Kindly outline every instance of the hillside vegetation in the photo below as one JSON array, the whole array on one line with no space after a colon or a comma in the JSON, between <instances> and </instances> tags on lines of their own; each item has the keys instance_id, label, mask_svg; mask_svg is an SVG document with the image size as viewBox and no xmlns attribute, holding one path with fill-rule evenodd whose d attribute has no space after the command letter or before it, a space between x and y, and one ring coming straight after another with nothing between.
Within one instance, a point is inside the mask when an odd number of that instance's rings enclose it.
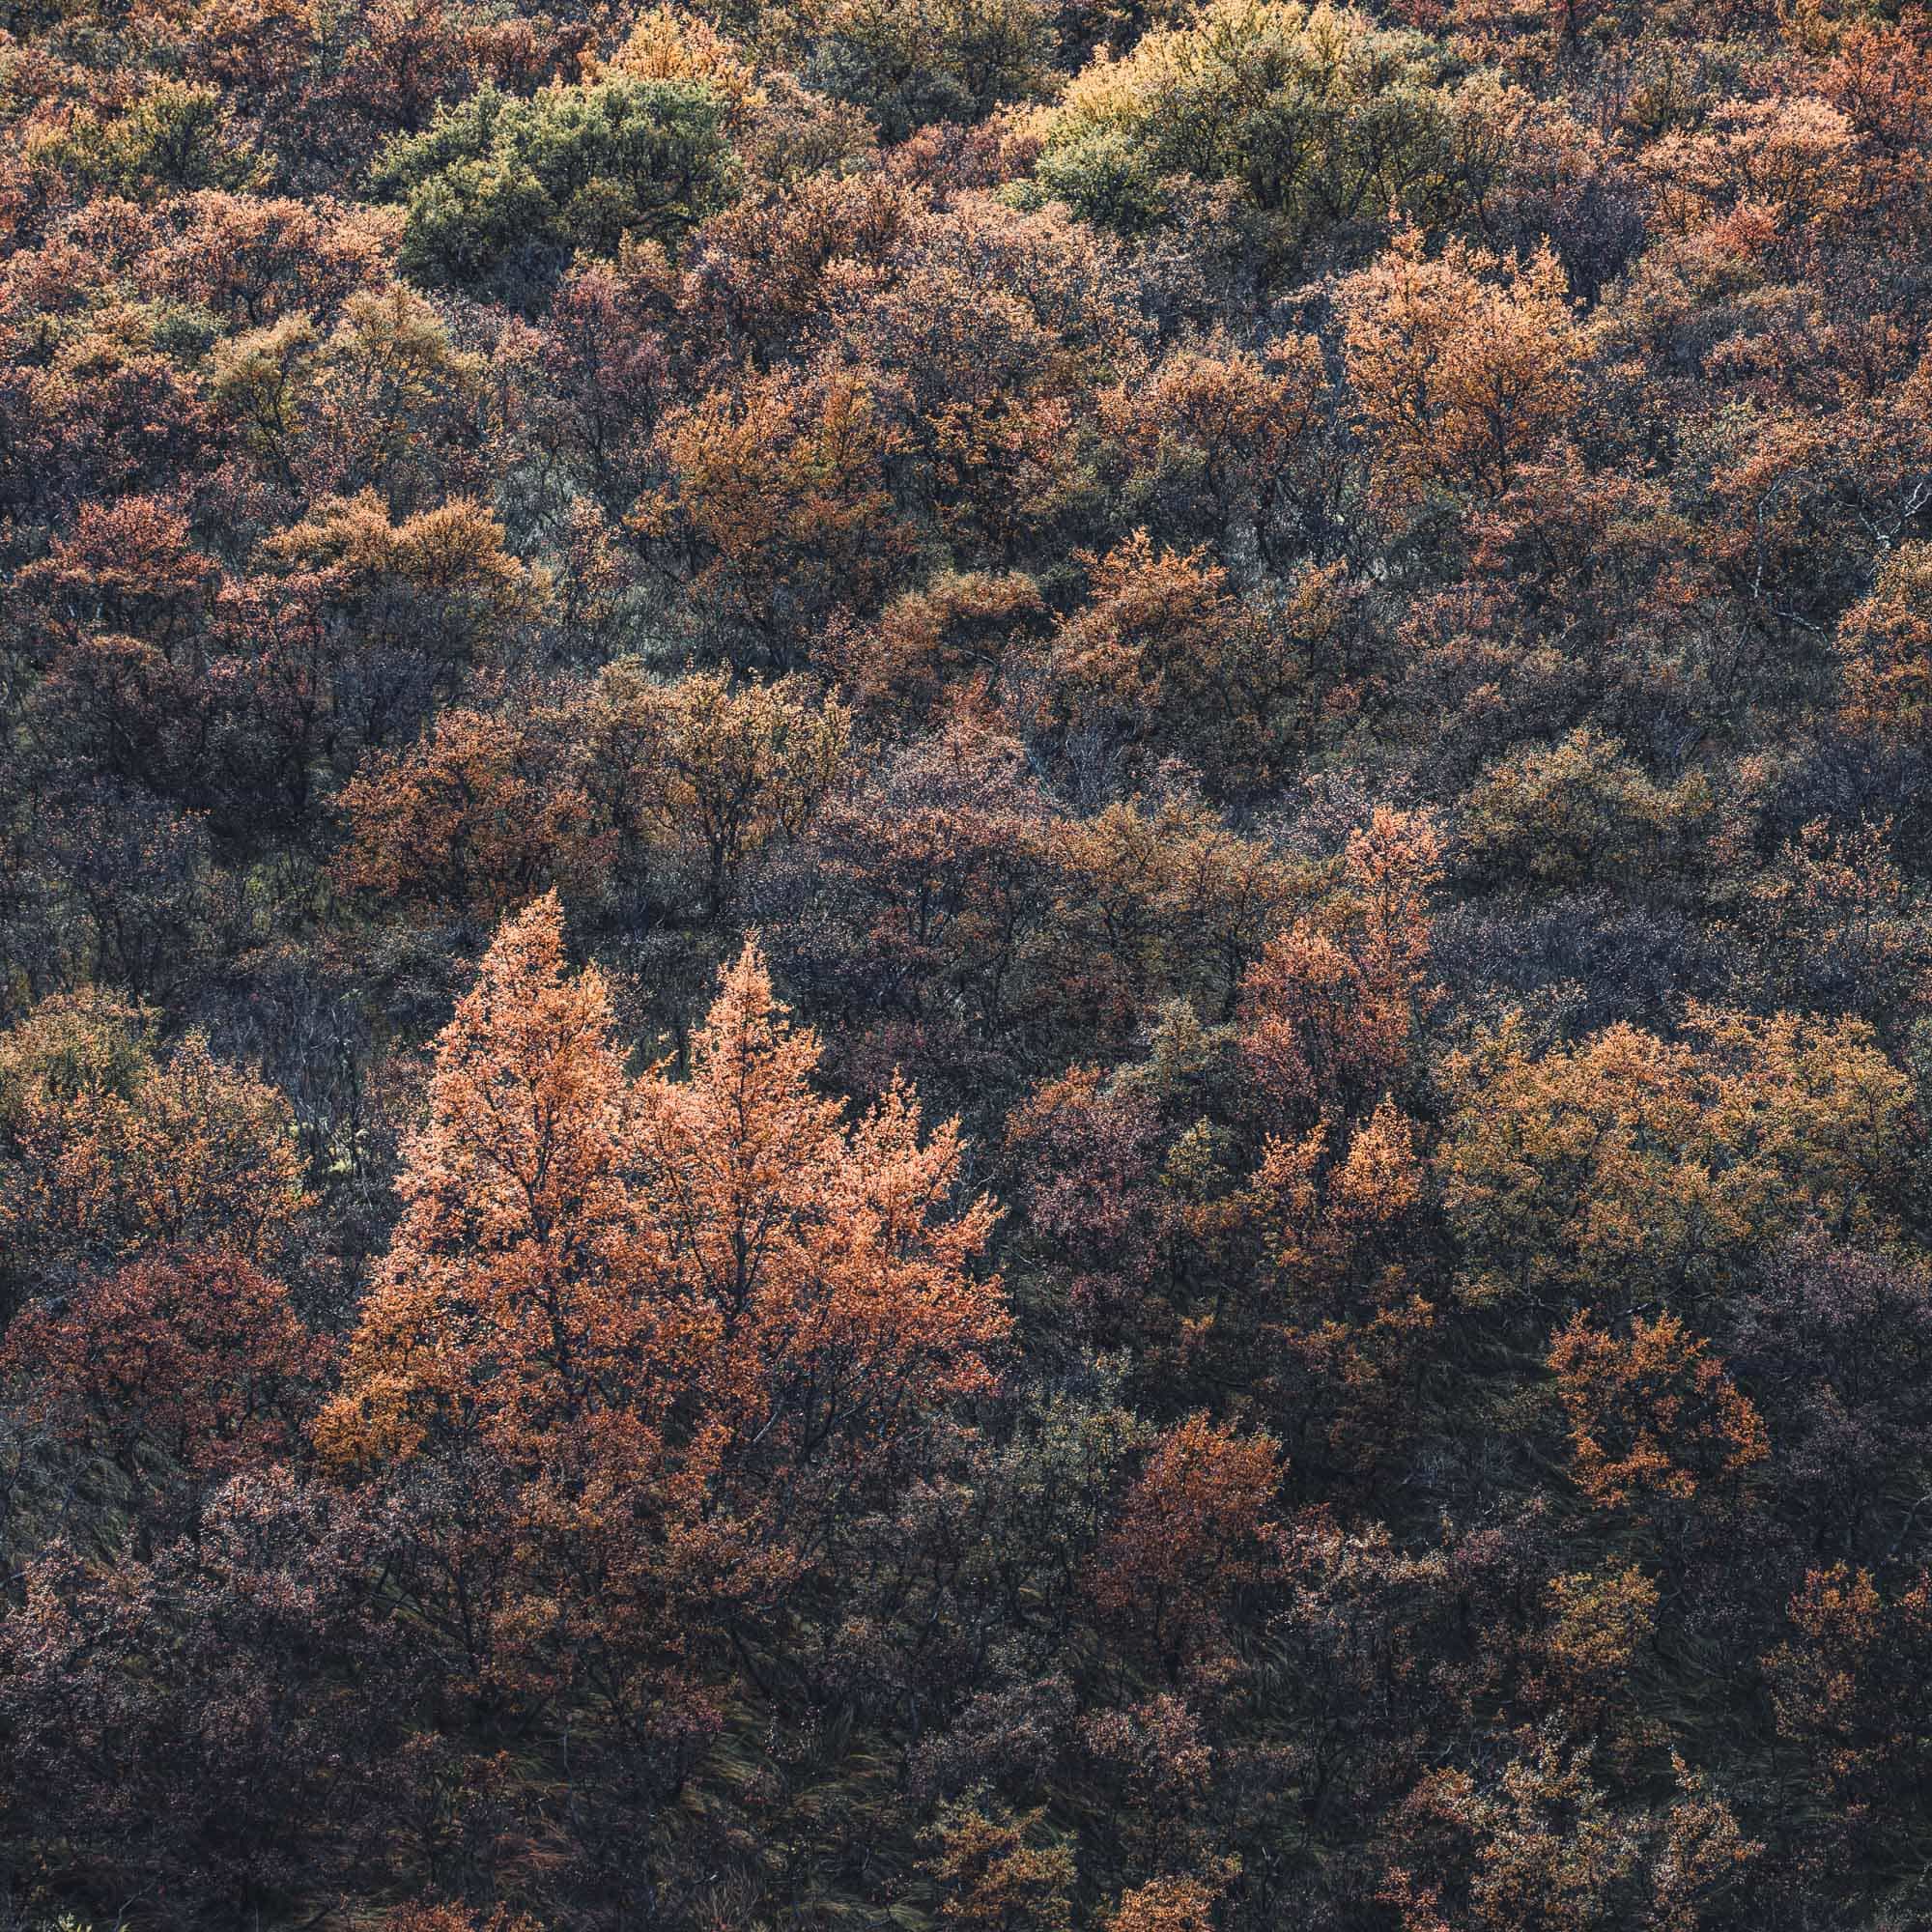
<instances>
[{"instance_id":1,"label":"hillside vegetation","mask_svg":"<svg viewBox=\"0 0 1932 1932\"><path fill-rule=\"evenodd\" d=\"M1932 20L1918 0L8 0L0 49L0 1932L1916 1932L1932 1918Z\"/></svg>"}]
</instances>

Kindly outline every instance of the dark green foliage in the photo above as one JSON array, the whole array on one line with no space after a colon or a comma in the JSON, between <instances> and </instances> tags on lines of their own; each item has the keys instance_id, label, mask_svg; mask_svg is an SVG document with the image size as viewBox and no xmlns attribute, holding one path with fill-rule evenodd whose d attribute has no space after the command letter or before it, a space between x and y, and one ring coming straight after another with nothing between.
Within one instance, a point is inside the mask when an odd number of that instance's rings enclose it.
<instances>
[{"instance_id":1,"label":"dark green foliage","mask_svg":"<svg viewBox=\"0 0 1932 1932\"><path fill-rule=\"evenodd\" d=\"M408 216L398 262L403 272L423 286L459 289L528 306L541 298L578 252L612 258L627 239L672 246L694 224L729 201L735 170L721 100L700 84L619 79L585 87L557 87L526 100L485 87L459 107L442 111L427 133L395 143L379 160L369 180L374 193L407 202Z\"/></svg>"}]
</instances>

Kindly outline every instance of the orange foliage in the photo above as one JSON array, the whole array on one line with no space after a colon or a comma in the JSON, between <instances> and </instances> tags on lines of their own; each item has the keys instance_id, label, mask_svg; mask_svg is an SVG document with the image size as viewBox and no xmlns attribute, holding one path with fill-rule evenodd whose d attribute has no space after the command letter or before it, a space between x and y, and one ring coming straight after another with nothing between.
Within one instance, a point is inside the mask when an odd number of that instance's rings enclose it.
<instances>
[{"instance_id":1,"label":"orange foliage","mask_svg":"<svg viewBox=\"0 0 1932 1932\"><path fill-rule=\"evenodd\" d=\"M1015 1815L1009 1806L963 1802L948 1807L929 1835L935 1851L925 1864L942 1891L942 1922L968 1932L1071 1932L1070 1892L1075 1873L1071 1847L1043 1836L1043 1809Z\"/></svg>"},{"instance_id":2,"label":"orange foliage","mask_svg":"<svg viewBox=\"0 0 1932 1932\"><path fill-rule=\"evenodd\" d=\"M1185 555L1156 551L1144 530L1093 562L1093 601L1059 626L1042 658L1044 718L1056 730L1099 749L1137 741L1192 753L1216 782L1238 771L1242 786L1264 784L1286 751L1280 739L1296 721L1294 699L1303 679L1302 667L1231 594L1226 574L1200 550Z\"/></svg>"},{"instance_id":3,"label":"orange foliage","mask_svg":"<svg viewBox=\"0 0 1932 1932\"><path fill-rule=\"evenodd\" d=\"M1325 1121L1298 1139L1269 1138L1252 1185L1268 1218L1271 1255L1277 1266L1308 1288L1345 1281L1373 1251L1373 1236L1407 1216L1422 1198L1425 1173L1415 1151L1413 1123L1385 1098L1349 1139L1345 1155L1330 1167L1319 1187L1316 1173L1324 1165L1330 1135Z\"/></svg>"},{"instance_id":4,"label":"orange foliage","mask_svg":"<svg viewBox=\"0 0 1932 1932\"><path fill-rule=\"evenodd\" d=\"M819 1042L786 1023L754 952L732 966L695 1047L691 1082L625 1073L601 976L565 972L559 908L550 896L504 924L439 1046L427 1122L407 1149L404 1218L349 1350L343 1390L319 1424L318 1440L338 1463L411 1456L435 1436L478 1432L517 1463L539 1463L553 1438L575 1432L653 1464L674 1411L692 1468L837 1464L847 1478L895 1452L896 1435L935 1405L991 1385L986 1356L1007 1327L998 1288L970 1274L993 1221L986 1202L949 1208L961 1151L955 1125L920 1141L915 1098L900 1089L852 1125L809 1085ZM777 1506L760 1485L741 1501Z\"/></svg>"},{"instance_id":5,"label":"orange foliage","mask_svg":"<svg viewBox=\"0 0 1932 1932\"><path fill-rule=\"evenodd\" d=\"M1122 1894L1104 1923L1107 1932L1212 1932L1214 1893L1197 1879L1184 1876L1154 1879Z\"/></svg>"},{"instance_id":6,"label":"orange foliage","mask_svg":"<svg viewBox=\"0 0 1932 1932\"><path fill-rule=\"evenodd\" d=\"M1843 684L1842 716L1854 729L1911 743L1922 742L1932 724L1932 544L1905 543L1886 558L1871 594L1848 610L1839 624L1835 641Z\"/></svg>"},{"instance_id":7,"label":"orange foliage","mask_svg":"<svg viewBox=\"0 0 1932 1932\"><path fill-rule=\"evenodd\" d=\"M1344 889L1333 900L1270 943L1247 975L1242 997L1242 1045L1262 1093L1282 1113L1351 1115L1366 1108L1405 1071L1418 1022L1436 999L1428 978L1430 895L1440 876L1441 838L1427 815L1377 808L1367 828L1350 835L1344 867Z\"/></svg>"},{"instance_id":8,"label":"orange foliage","mask_svg":"<svg viewBox=\"0 0 1932 1932\"><path fill-rule=\"evenodd\" d=\"M1708 1340L1691 1337L1673 1315L1634 1320L1628 1341L1594 1328L1580 1313L1552 1342L1548 1362L1571 1425L1573 1472L1581 1490L1602 1507L1620 1507L1646 1493L1687 1501L1714 1480L1733 1477L1769 1457L1770 1444L1761 1415L1710 1352Z\"/></svg>"},{"instance_id":9,"label":"orange foliage","mask_svg":"<svg viewBox=\"0 0 1932 1932\"><path fill-rule=\"evenodd\" d=\"M1843 1563L1809 1573L1787 1607L1794 1634L1765 1661L1780 1732L1797 1742L1815 1762L1834 1802L1845 1806L1855 1843L1892 1828L1898 1779L1911 1784L1932 1768L1932 1734L1918 1689L1932 1659L1932 1579L1922 1570L1883 1592L1869 1570L1854 1571Z\"/></svg>"},{"instance_id":10,"label":"orange foliage","mask_svg":"<svg viewBox=\"0 0 1932 1932\"><path fill-rule=\"evenodd\" d=\"M1405 509L1436 493L1502 496L1520 467L1539 456L1563 428L1573 409L1573 381L1584 345L1569 305L1562 270L1547 248L1504 278L1498 260L1453 240L1435 260L1425 256L1423 233L1408 227L1380 260L1342 285L1346 368L1361 416L1374 435L1373 473L1378 499L1389 509Z\"/></svg>"},{"instance_id":11,"label":"orange foliage","mask_svg":"<svg viewBox=\"0 0 1932 1932\"><path fill-rule=\"evenodd\" d=\"M909 549L909 533L894 513L884 472L895 443L863 382L841 375L816 383L786 374L752 380L740 391L719 391L668 416L656 442L668 480L633 512L632 527L670 558L736 662L766 662L782 670L809 660L819 628L838 610L865 611L878 601Z\"/></svg>"},{"instance_id":12,"label":"orange foliage","mask_svg":"<svg viewBox=\"0 0 1932 1932\"><path fill-rule=\"evenodd\" d=\"M661 854L685 874L690 896L707 923L722 919L753 860L777 841L799 838L845 774L850 715L838 703L814 704L802 678L736 686L724 673L696 671L669 685L650 678L633 662L621 662L603 672L584 704L585 774L603 818L628 851Z\"/></svg>"},{"instance_id":13,"label":"orange foliage","mask_svg":"<svg viewBox=\"0 0 1932 1932\"><path fill-rule=\"evenodd\" d=\"M1322 469L1318 442L1330 399L1320 343L1304 335L1272 345L1264 357L1219 339L1168 356L1141 382L1107 390L1100 398L1101 423L1117 445L1127 469L1126 494L1130 506L1198 538L1222 541L1249 529L1267 555L1319 531L1328 480Z\"/></svg>"},{"instance_id":14,"label":"orange foliage","mask_svg":"<svg viewBox=\"0 0 1932 1932\"><path fill-rule=\"evenodd\" d=\"M1565 1928L1610 1923L1645 1928L1645 1932L1693 1932L1705 1922L1721 1923L1740 1877L1764 1849L1745 1836L1729 1807L1679 1758L1673 1758L1678 1796L1659 1816L1620 1809L1594 1777L1588 1749L1566 1749L1559 1735L1548 1729L1523 1740L1524 1748L1488 1779L1456 1770L1432 1771L1404 1804L1405 1827L1430 1876L1397 1865L1379 1897L1397 1912L1403 1932L1565 1932Z\"/></svg>"},{"instance_id":15,"label":"orange foliage","mask_svg":"<svg viewBox=\"0 0 1932 1932\"><path fill-rule=\"evenodd\" d=\"M98 995L49 999L0 1041L0 1244L9 1249L8 1271L71 1267L134 1256L152 1247L212 1248L258 1262L278 1252L311 1197L305 1194L289 1104L275 1089L213 1059L203 1037L189 1034L161 1061L137 1013Z\"/></svg>"},{"instance_id":16,"label":"orange foliage","mask_svg":"<svg viewBox=\"0 0 1932 1932\"><path fill-rule=\"evenodd\" d=\"M1271 1514L1285 1471L1276 1444L1265 1435L1244 1436L1197 1411L1164 1435L1124 1500L1101 1550L1094 1577L1094 1598L1103 1609L1144 1632L1171 1676L1177 1673L1189 1645L1209 1634L1233 1598L1261 1584L1276 1564L1276 1522Z\"/></svg>"},{"instance_id":17,"label":"orange foliage","mask_svg":"<svg viewBox=\"0 0 1932 1932\"><path fill-rule=\"evenodd\" d=\"M561 734L562 719L534 709L510 716L451 707L439 713L425 738L404 753L376 754L341 793L340 805L350 823L350 845L336 862L335 876L343 889L418 904L452 904L493 914L552 886L578 892L594 885L601 869L599 845L573 747Z\"/></svg>"},{"instance_id":18,"label":"orange foliage","mask_svg":"<svg viewBox=\"0 0 1932 1932\"><path fill-rule=\"evenodd\" d=\"M645 1407L646 1421L663 1412L667 1393L650 1373L668 1355L682 1310L645 1294L660 1248L641 1203L626 1184L625 1147L637 1101L611 1036L609 997L594 968L575 979L564 972L560 910L552 896L503 923L477 980L440 1038L426 1122L405 1148L402 1221L347 1350L343 1389L318 1423L318 1442L338 1463L411 1456L436 1434L478 1430L520 1459L536 1457L551 1431L609 1408Z\"/></svg>"},{"instance_id":19,"label":"orange foliage","mask_svg":"<svg viewBox=\"0 0 1932 1932\"><path fill-rule=\"evenodd\" d=\"M1913 1130L1910 1084L1878 1048L1865 1023L1806 1020L1788 1013L1767 1020L1692 1009L1692 1043L1668 1042L1623 1024L1535 1060L1505 1039L1487 1065L1464 1061L1454 1074L1463 1097L1436 1159L1447 1210L1465 1251L1464 1294L1479 1302L1559 1286L1588 1297L1731 1283L1751 1257L1814 1217L1827 1226L1876 1234L1887 1227Z\"/></svg>"}]
</instances>

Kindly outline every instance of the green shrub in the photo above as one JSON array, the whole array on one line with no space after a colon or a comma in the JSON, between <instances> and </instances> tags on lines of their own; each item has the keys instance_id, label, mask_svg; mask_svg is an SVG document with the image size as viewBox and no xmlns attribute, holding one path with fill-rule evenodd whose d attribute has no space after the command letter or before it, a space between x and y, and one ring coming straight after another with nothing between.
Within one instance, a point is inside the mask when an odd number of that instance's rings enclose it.
<instances>
[{"instance_id":1,"label":"green shrub","mask_svg":"<svg viewBox=\"0 0 1932 1932\"><path fill-rule=\"evenodd\" d=\"M691 226L730 200L736 164L724 131L724 104L708 86L693 82L613 78L586 87L554 87L527 100L487 89L440 116L426 133L392 144L371 177L377 194L409 204L400 260L404 272L420 285L465 289L526 306L540 299L578 251L613 256L626 237L673 245Z\"/></svg>"},{"instance_id":2,"label":"green shrub","mask_svg":"<svg viewBox=\"0 0 1932 1932\"><path fill-rule=\"evenodd\" d=\"M1354 223L1381 223L1392 212L1427 226L1449 216L1465 197L1472 153L1480 152L1484 100L1457 81L1448 56L1424 35L1377 29L1364 14L1286 0L1215 0L1187 27L1149 33L1125 60L1098 60L1074 80L1061 103L1042 117L1043 149L1036 171L1042 186L1090 221L1131 235L1168 219L1162 183L1178 176L1235 188L1238 212L1269 273L1279 276L1324 236Z\"/></svg>"}]
</instances>

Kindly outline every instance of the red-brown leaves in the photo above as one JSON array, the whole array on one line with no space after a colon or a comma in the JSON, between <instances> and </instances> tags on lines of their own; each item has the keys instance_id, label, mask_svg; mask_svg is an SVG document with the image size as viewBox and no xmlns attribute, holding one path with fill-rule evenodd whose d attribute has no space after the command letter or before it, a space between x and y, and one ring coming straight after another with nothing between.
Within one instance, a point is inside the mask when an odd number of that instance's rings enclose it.
<instances>
[{"instance_id":1,"label":"red-brown leaves","mask_svg":"<svg viewBox=\"0 0 1932 1932\"><path fill-rule=\"evenodd\" d=\"M1242 996L1242 1045L1267 1101L1290 1119L1328 1112L1350 1116L1374 1105L1380 1093L1402 1078L1418 1024L1436 997L1428 980L1430 894L1440 876L1441 838L1427 816L1377 809L1367 829L1350 835L1343 893L1320 919L1304 919L1271 943L1247 976Z\"/></svg>"},{"instance_id":2,"label":"red-brown leaves","mask_svg":"<svg viewBox=\"0 0 1932 1932\"><path fill-rule=\"evenodd\" d=\"M668 482L638 506L631 525L680 575L734 662L771 664L781 670L810 660L813 641L834 611L866 610L876 603L910 549L911 532L895 514L886 488L886 467L895 443L864 382L841 373L815 381L783 374L749 382L740 392L719 391L669 414L659 434L656 451Z\"/></svg>"},{"instance_id":3,"label":"red-brown leaves","mask_svg":"<svg viewBox=\"0 0 1932 1932\"><path fill-rule=\"evenodd\" d=\"M157 1058L137 1014L97 995L49 999L0 1042L0 1239L9 1249L9 1270L60 1272L134 1256L151 1246L210 1247L258 1262L278 1252L306 1206L289 1104L275 1089L213 1059L201 1036L188 1035L164 1061Z\"/></svg>"},{"instance_id":4,"label":"red-brown leaves","mask_svg":"<svg viewBox=\"0 0 1932 1932\"><path fill-rule=\"evenodd\" d=\"M920 1142L916 1097L898 1086L851 1126L809 1086L821 1050L816 1037L788 1025L757 954L748 951L728 972L696 1046L690 1084L652 1079L640 1091L637 1152L668 1250L668 1277L703 1316L716 1340L696 1375L702 1407L760 1460L806 1464L826 1451L864 1463L894 1455L896 1433L952 1400L992 1386L986 1354L1007 1332L998 1284L976 1281L970 1271L994 1224L989 1202L952 1203L962 1150L956 1122Z\"/></svg>"},{"instance_id":5,"label":"red-brown leaves","mask_svg":"<svg viewBox=\"0 0 1932 1932\"><path fill-rule=\"evenodd\" d=\"M410 1456L435 1434L476 1429L519 1460L538 1454L547 1432L611 1405L661 1412L647 1380L664 1314L644 1293L657 1251L640 1204L628 1188L624 1147L635 1108L600 975L566 975L559 910L548 898L504 924L439 1046L426 1122L405 1149L404 1217L348 1353L344 1390L321 1419L317 1438L329 1458L345 1463Z\"/></svg>"},{"instance_id":6,"label":"red-brown leaves","mask_svg":"<svg viewBox=\"0 0 1932 1932\"><path fill-rule=\"evenodd\" d=\"M1816 1765L1822 1784L1846 1810L1840 1824L1858 1844L1874 1832L1884 1838L1894 1827L1894 1791L1922 1777L1932 1760L1932 1727L1927 1721L1921 1690L1932 1662L1932 1581L1922 1570L1882 1590L1870 1571L1853 1572L1841 1562L1826 1570L1809 1572L1787 1608L1794 1634L1765 1661L1780 1732L1797 1742Z\"/></svg>"},{"instance_id":7,"label":"red-brown leaves","mask_svg":"<svg viewBox=\"0 0 1932 1932\"><path fill-rule=\"evenodd\" d=\"M27 1380L29 1407L75 1441L104 1446L130 1470L143 1444L161 1451L177 1467L203 1476L223 1476L294 1452L327 1356L327 1345L298 1320L284 1286L238 1256L211 1252L179 1255L161 1252L82 1284L59 1311L31 1307L8 1330L0 1370Z\"/></svg>"},{"instance_id":8,"label":"red-brown leaves","mask_svg":"<svg viewBox=\"0 0 1932 1932\"><path fill-rule=\"evenodd\" d=\"M1406 228L1383 259L1343 284L1347 371L1362 416L1374 434L1374 488L1381 506L1398 512L1437 494L1503 495L1520 465L1538 457L1563 426L1573 406L1573 376L1584 345L1569 305L1562 270L1547 248L1525 266L1512 267L1505 284L1498 260L1453 241L1435 260L1425 256L1421 231Z\"/></svg>"},{"instance_id":9,"label":"red-brown leaves","mask_svg":"<svg viewBox=\"0 0 1932 1932\"><path fill-rule=\"evenodd\" d=\"M1240 1596L1259 1587L1279 1563L1274 1507L1285 1470L1275 1442L1265 1435L1243 1436L1201 1412L1187 1418L1162 1436L1126 1498L1097 1560L1093 1585L1099 1606L1144 1636L1172 1677L1190 1649L1214 1636L1220 1618Z\"/></svg>"},{"instance_id":10,"label":"red-brown leaves","mask_svg":"<svg viewBox=\"0 0 1932 1932\"><path fill-rule=\"evenodd\" d=\"M341 793L340 804L351 824L351 842L334 867L341 887L392 900L497 912L553 885L578 891L597 882L602 855L566 720L550 707L509 716L450 707L438 715L426 737L404 753L375 755Z\"/></svg>"}]
</instances>

